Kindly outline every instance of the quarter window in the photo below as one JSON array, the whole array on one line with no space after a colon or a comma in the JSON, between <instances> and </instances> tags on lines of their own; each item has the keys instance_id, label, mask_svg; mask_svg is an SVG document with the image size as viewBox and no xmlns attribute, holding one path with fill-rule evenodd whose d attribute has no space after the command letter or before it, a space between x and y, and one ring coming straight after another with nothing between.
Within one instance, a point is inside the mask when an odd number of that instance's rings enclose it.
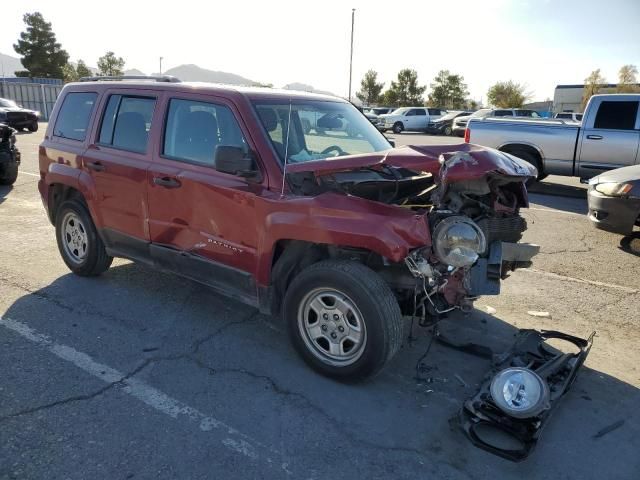
<instances>
[{"instance_id":1,"label":"quarter window","mask_svg":"<svg viewBox=\"0 0 640 480\"><path fill-rule=\"evenodd\" d=\"M598 110L594 124L594 128L601 129L634 130L638 108L638 101L620 101L616 102L610 101L603 101Z\"/></svg>"},{"instance_id":2,"label":"quarter window","mask_svg":"<svg viewBox=\"0 0 640 480\"><path fill-rule=\"evenodd\" d=\"M110 97L104 112L99 137L99 143L119 149L140 153L146 153L149 132L155 104L155 98L132 96L126 96L117 94Z\"/></svg>"},{"instance_id":3,"label":"quarter window","mask_svg":"<svg viewBox=\"0 0 640 480\"><path fill-rule=\"evenodd\" d=\"M230 109L226 106L192 100L172 99L169 105L164 136L163 155L170 158L215 167L215 150L218 145L233 146L238 146L246 150L247 145L238 123Z\"/></svg>"},{"instance_id":4,"label":"quarter window","mask_svg":"<svg viewBox=\"0 0 640 480\"><path fill-rule=\"evenodd\" d=\"M84 141L86 137L89 122L97 97L97 93L91 92L77 92L67 94L64 99L56 120L54 128L53 135L59 137L80 141Z\"/></svg>"}]
</instances>

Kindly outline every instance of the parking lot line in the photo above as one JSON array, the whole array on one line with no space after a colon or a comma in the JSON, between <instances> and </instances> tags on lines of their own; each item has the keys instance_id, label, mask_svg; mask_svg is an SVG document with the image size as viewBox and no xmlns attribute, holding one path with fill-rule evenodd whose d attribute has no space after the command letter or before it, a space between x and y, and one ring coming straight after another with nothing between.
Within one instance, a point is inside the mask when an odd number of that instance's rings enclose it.
<instances>
[{"instance_id":1,"label":"parking lot line","mask_svg":"<svg viewBox=\"0 0 640 480\"><path fill-rule=\"evenodd\" d=\"M528 207L528 210L542 211L561 214L571 215L575 216L586 217L586 214L577 213L555 209L548 208Z\"/></svg>"},{"instance_id":2,"label":"parking lot line","mask_svg":"<svg viewBox=\"0 0 640 480\"><path fill-rule=\"evenodd\" d=\"M35 331L26 324L12 319L0 317L0 325L16 333L25 339L47 350L59 358L72 364L102 381L110 384L121 385L121 390L158 411L175 419L181 418L198 425L199 430L206 432L215 432L220 438L220 443L228 449L253 461L261 461L288 474L285 463L279 466L270 458L270 454L279 455L277 451L260 443L256 440L221 421L205 414L194 408L171 397L141 380L136 379L106 365L98 363L88 355L69 346L55 343L48 337Z\"/></svg>"},{"instance_id":3,"label":"parking lot line","mask_svg":"<svg viewBox=\"0 0 640 480\"><path fill-rule=\"evenodd\" d=\"M33 173L20 170L19 173L22 174L36 177L40 177L40 174L35 174Z\"/></svg>"},{"instance_id":4,"label":"parking lot line","mask_svg":"<svg viewBox=\"0 0 640 480\"><path fill-rule=\"evenodd\" d=\"M571 282L586 284L619 290L631 294L635 294L640 293L640 290L620 285L603 282L572 277L562 275L533 268L526 268L524 269L519 269L518 272L526 272L545 276Z\"/></svg>"}]
</instances>

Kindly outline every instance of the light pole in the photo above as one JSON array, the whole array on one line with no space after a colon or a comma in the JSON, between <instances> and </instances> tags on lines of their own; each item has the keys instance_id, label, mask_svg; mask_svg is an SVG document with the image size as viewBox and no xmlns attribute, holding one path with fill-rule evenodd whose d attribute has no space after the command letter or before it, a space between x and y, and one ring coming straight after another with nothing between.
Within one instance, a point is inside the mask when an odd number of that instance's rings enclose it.
<instances>
[{"instance_id":1,"label":"light pole","mask_svg":"<svg viewBox=\"0 0 640 480\"><path fill-rule=\"evenodd\" d=\"M162 74L162 62L163 58L161 55L159 58L159 72L161 76Z\"/></svg>"},{"instance_id":2,"label":"light pole","mask_svg":"<svg viewBox=\"0 0 640 480\"><path fill-rule=\"evenodd\" d=\"M351 37L351 43L350 56L349 79L348 100L351 101L352 78L352 71L353 49L353 44L354 26L355 8L352 8L352 14Z\"/></svg>"}]
</instances>

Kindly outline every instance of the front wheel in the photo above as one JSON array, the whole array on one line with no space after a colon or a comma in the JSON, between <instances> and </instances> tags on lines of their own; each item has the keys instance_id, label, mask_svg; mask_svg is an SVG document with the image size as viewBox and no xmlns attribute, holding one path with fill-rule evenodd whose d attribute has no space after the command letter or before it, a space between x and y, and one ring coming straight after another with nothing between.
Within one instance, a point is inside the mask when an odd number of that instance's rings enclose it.
<instances>
[{"instance_id":1,"label":"front wheel","mask_svg":"<svg viewBox=\"0 0 640 480\"><path fill-rule=\"evenodd\" d=\"M31 132L37 132L39 127L38 123L39 122L35 121L28 126L28 130Z\"/></svg>"},{"instance_id":2,"label":"front wheel","mask_svg":"<svg viewBox=\"0 0 640 480\"><path fill-rule=\"evenodd\" d=\"M448 126L446 126L443 133L447 136L451 136L452 134L452 127Z\"/></svg>"},{"instance_id":3,"label":"front wheel","mask_svg":"<svg viewBox=\"0 0 640 480\"><path fill-rule=\"evenodd\" d=\"M63 260L71 271L81 276L96 276L107 270L113 261L113 257L109 256L101 239L98 234L86 205L78 199L70 199L61 204L56 214L56 235L58 247Z\"/></svg>"},{"instance_id":4,"label":"front wheel","mask_svg":"<svg viewBox=\"0 0 640 480\"><path fill-rule=\"evenodd\" d=\"M344 381L358 381L374 375L397 353L402 340L402 317L396 298L382 278L369 268L357 262L328 260L311 265L294 278L286 293L284 301L284 316L293 345L306 362L315 370L327 376Z\"/></svg>"},{"instance_id":5,"label":"front wheel","mask_svg":"<svg viewBox=\"0 0 640 480\"><path fill-rule=\"evenodd\" d=\"M4 168L0 167L0 185L13 185L17 179L18 175L18 163L6 163Z\"/></svg>"}]
</instances>

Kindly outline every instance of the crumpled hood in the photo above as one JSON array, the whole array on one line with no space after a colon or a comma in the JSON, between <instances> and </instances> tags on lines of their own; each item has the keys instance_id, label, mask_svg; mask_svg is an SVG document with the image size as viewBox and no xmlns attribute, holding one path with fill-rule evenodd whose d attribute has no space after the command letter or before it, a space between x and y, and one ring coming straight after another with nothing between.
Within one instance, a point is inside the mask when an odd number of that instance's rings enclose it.
<instances>
[{"instance_id":1,"label":"crumpled hood","mask_svg":"<svg viewBox=\"0 0 640 480\"><path fill-rule=\"evenodd\" d=\"M385 166L404 168L417 172L431 173L440 184L479 179L490 174L496 174L511 177L522 177L523 181L537 176L537 169L525 161L511 155L490 148L467 143L456 145L420 146L407 146L370 154L351 155L287 165L287 173L313 172L315 176L321 176L367 168L374 169L381 169Z\"/></svg>"}]
</instances>

